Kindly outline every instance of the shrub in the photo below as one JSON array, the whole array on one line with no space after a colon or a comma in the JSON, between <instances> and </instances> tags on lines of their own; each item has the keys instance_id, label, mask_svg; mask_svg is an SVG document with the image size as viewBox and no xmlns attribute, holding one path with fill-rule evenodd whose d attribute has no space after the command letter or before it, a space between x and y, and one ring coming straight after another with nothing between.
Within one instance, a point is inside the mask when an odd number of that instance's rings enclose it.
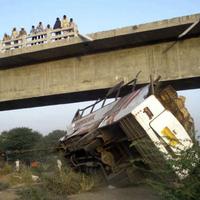
<instances>
[{"instance_id":1,"label":"shrub","mask_svg":"<svg viewBox=\"0 0 200 200\"><path fill-rule=\"evenodd\" d=\"M162 198L162 199L169 200L196 200L200 199L200 148L198 145L194 145L193 148L181 153L180 157L177 159L175 159L167 161L165 168L164 168L160 170L154 170L150 171L151 175L146 182L151 186L159 193Z\"/></svg>"},{"instance_id":2,"label":"shrub","mask_svg":"<svg viewBox=\"0 0 200 200\"><path fill-rule=\"evenodd\" d=\"M30 168L22 165L20 170L19 172L15 172L10 175L10 184L13 185L24 184L29 185L33 183L32 177L32 173Z\"/></svg>"},{"instance_id":3,"label":"shrub","mask_svg":"<svg viewBox=\"0 0 200 200\"><path fill-rule=\"evenodd\" d=\"M5 164L3 168L0 169L0 175L7 175L11 173L12 173L13 170L11 165L7 164Z\"/></svg>"},{"instance_id":4,"label":"shrub","mask_svg":"<svg viewBox=\"0 0 200 200\"><path fill-rule=\"evenodd\" d=\"M55 193L59 194L60 195L69 194L73 194L78 193L82 191L86 191L91 190L94 186L94 179L81 173L77 173L70 169L66 169L68 170L63 170L60 172L56 172L51 176L46 176L44 179L44 183L46 187L47 188Z\"/></svg>"},{"instance_id":5,"label":"shrub","mask_svg":"<svg viewBox=\"0 0 200 200\"><path fill-rule=\"evenodd\" d=\"M26 199L31 200L66 200L67 195L60 195L54 194L54 193L43 186L37 186L33 187L28 187L22 190L18 191L18 195L21 197L17 200L28 200Z\"/></svg>"},{"instance_id":6,"label":"shrub","mask_svg":"<svg viewBox=\"0 0 200 200\"><path fill-rule=\"evenodd\" d=\"M95 182L94 177L88 176L87 176L84 174L82 174L80 184L80 191L86 192L84 191L89 191L94 188L95 184Z\"/></svg>"},{"instance_id":7,"label":"shrub","mask_svg":"<svg viewBox=\"0 0 200 200\"><path fill-rule=\"evenodd\" d=\"M60 173L58 170L51 173L45 173L41 178L41 182L39 186L34 186L30 184L26 187L26 189L21 190L17 193L20 195L20 200L39 200L37 199L44 200L66 200L66 197L71 194L75 194L80 192L87 191L91 190L95 185L95 183L94 178L81 173L77 173L70 169L63 169Z\"/></svg>"},{"instance_id":8,"label":"shrub","mask_svg":"<svg viewBox=\"0 0 200 200\"><path fill-rule=\"evenodd\" d=\"M4 190L8 188L9 188L9 184L7 183L0 182L0 191Z\"/></svg>"}]
</instances>

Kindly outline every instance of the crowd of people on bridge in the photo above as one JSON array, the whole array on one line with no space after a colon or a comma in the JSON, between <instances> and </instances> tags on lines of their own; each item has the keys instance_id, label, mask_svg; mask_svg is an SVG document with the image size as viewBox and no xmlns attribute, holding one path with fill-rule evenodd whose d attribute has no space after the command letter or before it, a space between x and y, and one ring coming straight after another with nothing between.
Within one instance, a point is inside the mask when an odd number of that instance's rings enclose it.
<instances>
[{"instance_id":1,"label":"crowd of people on bridge","mask_svg":"<svg viewBox=\"0 0 200 200\"><path fill-rule=\"evenodd\" d=\"M16 27L13 28L12 31L11 35L5 33L3 37L3 41L6 47L7 44L7 46L11 44L11 39L13 42L15 46L16 44L16 49L19 41L19 39L20 39L26 36L31 36L32 40L38 40L44 38L46 33L53 31L57 29L66 29L66 30L63 31L59 30L56 33L55 31L55 36L61 35L62 33L65 34L71 31L70 28L72 28L76 27L76 31L77 29L77 27L73 20L73 18L67 19L69 18L65 15L63 15L63 19L62 17L61 21L59 17L57 17L55 23L53 27L52 28L50 24L47 24L46 29L42 22L39 22L37 26L33 25L32 26L29 35L23 27L18 31ZM43 41L35 43L33 41L32 45L43 43ZM67 36L63 38L68 38L68 36ZM60 38L56 38L55 40L59 39ZM67 30L67 27L68 28L70 29Z\"/></svg>"}]
</instances>

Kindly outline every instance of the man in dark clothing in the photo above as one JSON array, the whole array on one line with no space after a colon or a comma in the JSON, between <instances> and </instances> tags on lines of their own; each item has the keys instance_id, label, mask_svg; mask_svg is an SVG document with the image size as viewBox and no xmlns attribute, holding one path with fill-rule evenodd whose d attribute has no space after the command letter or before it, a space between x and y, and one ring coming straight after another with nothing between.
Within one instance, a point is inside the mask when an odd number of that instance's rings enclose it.
<instances>
[{"instance_id":1,"label":"man in dark clothing","mask_svg":"<svg viewBox=\"0 0 200 200\"><path fill-rule=\"evenodd\" d=\"M56 21L54 25L53 29L61 29L61 22L58 16L56 19ZM55 32L56 36L61 34L61 31L57 31L59 32ZM54 39L56 40L59 38Z\"/></svg>"},{"instance_id":2,"label":"man in dark clothing","mask_svg":"<svg viewBox=\"0 0 200 200\"><path fill-rule=\"evenodd\" d=\"M61 22L59 18L57 16L56 21L54 25L53 29L60 29L61 27Z\"/></svg>"}]
</instances>

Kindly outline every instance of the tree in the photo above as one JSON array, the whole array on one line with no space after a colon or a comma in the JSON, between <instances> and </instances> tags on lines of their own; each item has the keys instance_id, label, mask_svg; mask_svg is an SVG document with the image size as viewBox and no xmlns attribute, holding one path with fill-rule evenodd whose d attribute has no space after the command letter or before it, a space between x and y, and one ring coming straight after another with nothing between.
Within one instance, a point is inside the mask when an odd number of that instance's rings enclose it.
<instances>
[{"instance_id":1,"label":"tree","mask_svg":"<svg viewBox=\"0 0 200 200\"><path fill-rule=\"evenodd\" d=\"M24 127L20 128L15 128L8 131L5 131L1 133L0 138L0 150L6 152L7 156L9 160L13 160L19 159L26 162L29 162L34 159L34 151L29 151L33 149L34 149L37 143L42 140L42 135L39 133L28 128Z\"/></svg>"},{"instance_id":2,"label":"tree","mask_svg":"<svg viewBox=\"0 0 200 200\"><path fill-rule=\"evenodd\" d=\"M47 162L51 162L49 161L53 158L54 160L58 155L59 154L56 148L58 147L59 143L59 139L65 135L66 135L66 132L62 130L54 130L47 135L42 138L39 143L36 144L36 149L40 149L42 150L35 153L37 153L37 157L39 161Z\"/></svg>"},{"instance_id":3,"label":"tree","mask_svg":"<svg viewBox=\"0 0 200 200\"><path fill-rule=\"evenodd\" d=\"M59 140L59 139L65 135L66 135L66 131L60 130L55 130L51 132L46 136L44 138L44 144L46 148L53 148L58 146Z\"/></svg>"}]
</instances>

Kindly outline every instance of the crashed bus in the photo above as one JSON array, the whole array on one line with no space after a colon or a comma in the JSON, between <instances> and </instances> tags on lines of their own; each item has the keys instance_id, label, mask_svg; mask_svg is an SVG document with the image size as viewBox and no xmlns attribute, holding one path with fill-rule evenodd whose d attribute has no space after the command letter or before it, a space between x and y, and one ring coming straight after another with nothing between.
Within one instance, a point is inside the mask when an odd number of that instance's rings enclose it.
<instances>
[{"instance_id":1,"label":"crashed bus","mask_svg":"<svg viewBox=\"0 0 200 200\"><path fill-rule=\"evenodd\" d=\"M170 86L162 87L158 79L154 81L151 79L150 83L143 87L136 89L137 75L135 79L126 84L122 81L109 90L105 97L96 101L91 105L77 111L71 123L67 129L67 133L64 137L60 139L60 146L63 150L66 158L70 166L75 169L86 172L92 172L95 170L101 170L108 181L114 176L126 171L130 165L130 159L142 160L144 165L148 165L149 169L161 167L169 157L173 157L177 155L182 151L191 148L194 142L194 125L193 120L185 106L185 101L184 97L178 95L176 91ZM114 97L113 102L106 103L110 97ZM126 94L122 94L124 90L126 90Z\"/></svg>"}]
</instances>

